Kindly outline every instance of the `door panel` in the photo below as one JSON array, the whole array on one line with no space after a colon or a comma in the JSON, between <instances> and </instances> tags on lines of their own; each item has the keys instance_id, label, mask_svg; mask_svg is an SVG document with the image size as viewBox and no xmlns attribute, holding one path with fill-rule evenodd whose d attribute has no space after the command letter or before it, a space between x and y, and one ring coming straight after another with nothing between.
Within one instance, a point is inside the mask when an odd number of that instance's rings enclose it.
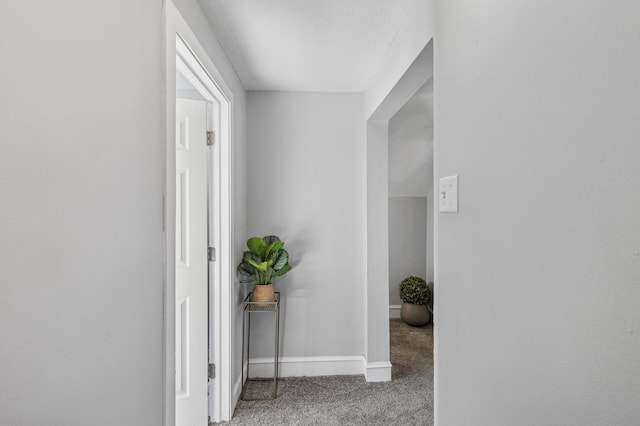
<instances>
[{"instance_id":1,"label":"door panel","mask_svg":"<svg viewBox=\"0 0 640 426\"><path fill-rule=\"evenodd\" d=\"M207 116L207 105L204 101L177 99L176 104L176 426L202 426L208 424L208 266L207 249L208 245L207 192L207 161L208 149L206 144Z\"/></svg>"}]
</instances>

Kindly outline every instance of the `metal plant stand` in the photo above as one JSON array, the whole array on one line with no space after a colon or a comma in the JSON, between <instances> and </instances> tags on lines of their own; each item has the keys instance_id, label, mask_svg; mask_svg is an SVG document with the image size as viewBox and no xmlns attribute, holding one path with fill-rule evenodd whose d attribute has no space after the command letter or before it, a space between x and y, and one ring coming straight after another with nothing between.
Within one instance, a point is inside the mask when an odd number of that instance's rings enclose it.
<instances>
[{"instance_id":1,"label":"metal plant stand","mask_svg":"<svg viewBox=\"0 0 640 426\"><path fill-rule=\"evenodd\" d=\"M242 342L242 360L241 364L243 388L239 399L244 400L277 399L277 386L279 363L279 324L280 302L280 292L275 292L273 302L255 302L251 301L252 293L249 293L243 302L243 319ZM251 313L270 313L275 315L275 343L274 366L273 389L272 398L264 398L246 399L245 394L249 380L250 339L251 326ZM244 367L245 361L245 355L247 360L246 381ZM246 352L245 349L245 341L246 343Z\"/></svg>"}]
</instances>

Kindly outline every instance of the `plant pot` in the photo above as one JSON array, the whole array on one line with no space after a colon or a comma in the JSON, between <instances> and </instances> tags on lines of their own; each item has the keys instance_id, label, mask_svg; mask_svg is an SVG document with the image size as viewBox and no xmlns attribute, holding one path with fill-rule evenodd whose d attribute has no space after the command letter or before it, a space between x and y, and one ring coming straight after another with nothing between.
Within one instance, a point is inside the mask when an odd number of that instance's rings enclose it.
<instances>
[{"instance_id":1,"label":"plant pot","mask_svg":"<svg viewBox=\"0 0 640 426\"><path fill-rule=\"evenodd\" d=\"M254 285L252 296L252 302L274 302L274 292L272 284L266 285ZM268 306L268 303L257 303L256 306Z\"/></svg>"},{"instance_id":2,"label":"plant pot","mask_svg":"<svg viewBox=\"0 0 640 426\"><path fill-rule=\"evenodd\" d=\"M403 321L410 325L419 327L428 324L430 320L430 313L428 309L427 305L419 305L408 303L403 302L401 306L401 310L400 315Z\"/></svg>"}]
</instances>

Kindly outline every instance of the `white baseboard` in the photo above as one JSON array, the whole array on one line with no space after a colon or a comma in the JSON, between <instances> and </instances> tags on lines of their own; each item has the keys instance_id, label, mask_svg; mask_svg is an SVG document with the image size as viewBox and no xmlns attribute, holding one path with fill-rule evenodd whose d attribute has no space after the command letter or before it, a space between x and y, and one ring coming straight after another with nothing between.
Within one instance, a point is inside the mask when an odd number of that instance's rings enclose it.
<instances>
[{"instance_id":1,"label":"white baseboard","mask_svg":"<svg viewBox=\"0 0 640 426\"><path fill-rule=\"evenodd\" d=\"M400 313L401 305L390 305L389 308L389 318L400 318Z\"/></svg>"},{"instance_id":2,"label":"white baseboard","mask_svg":"<svg viewBox=\"0 0 640 426\"><path fill-rule=\"evenodd\" d=\"M284 357L280 358L279 372L279 377L323 376L340 375L357 375L364 374L364 369L365 361L363 356L322 356L318 357ZM273 377L274 369L273 358L251 358L249 373L251 378L264 378Z\"/></svg>"},{"instance_id":3,"label":"white baseboard","mask_svg":"<svg viewBox=\"0 0 640 426\"><path fill-rule=\"evenodd\" d=\"M242 375L238 375L233 388L232 403L232 407L236 408L238 401L239 401L242 389ZM233 411L232 409L231 415L233 415Z\"/></svg>"},{"instance_id":4,"label":"white baseboard","mask_svg":"<svg viewBox=\"0 0 640 426\"><path fill-rule=\"evenodd\" d=\"M279 377L325 376L338 375L357 375L364 374L367 382L379 382L390 381L392 366L390 362L373 362L367 363L363 356L324 356L320 357L280 357ZM274 370L273 358L252 358L250 361L249 378L273 378Z\"/></svg>"},{"instance_id":5,"label":"white baseboard","mask_svg":"<svg viewBox=\"0 0 640 426\"><path fill-rule=\"evenodd\" d=\"M372 362L366 363L365 370L365 378L367 382L382 382L391 381L391 376L392 364L389 362Z\"/></svg>"}]
</instances>

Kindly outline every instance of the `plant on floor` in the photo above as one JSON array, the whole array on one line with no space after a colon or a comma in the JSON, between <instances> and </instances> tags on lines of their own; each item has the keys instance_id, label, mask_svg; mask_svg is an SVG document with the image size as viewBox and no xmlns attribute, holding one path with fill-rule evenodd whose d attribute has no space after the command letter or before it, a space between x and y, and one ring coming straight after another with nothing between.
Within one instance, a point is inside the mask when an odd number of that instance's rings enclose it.
<instances>
[{"instance_id":1,"label":"plant on floor","mask_svg":"<svg viewBox=\"0 0 640 426\"><path fill-rule=\"evenodd\" d=\"M402 281L400 285L400 297L403 302L400 313L403 321L410 325L417 326L422 326L429 323L431 316L430 312L427 306L431 295L430 288L424 279L413 276L409 276Z\"/></svg>"},{"instance_id":2,"label":"plant on floor","mask_svg":"<svg viewBox=\"0 0 640 426\"><path fill-rule=\"evenodd\" d=\"M400 285L400 297L403 302L418 305L426 305L429 301L431 292L425 280L421 278L413 276L409 276L402 281Z\"/></svg>"},{"instance_id":3,"label":"plant on floor","mask_svg":"<svg viewBox=\"0 0 640 426\"><path fill-rule=\"evenodd\" d=\"M263 237L253 237L248 239L247 244L248 250L244 252L243 257L237 268L237 273L243 277L239 282L254 285L253 301L273 301L273 292L272 283L274 279L287 273L293 267L288 263L289 257L288 251L283 248L284 244L279 237L271 235Z\"/></svg>"}]
</instances>

